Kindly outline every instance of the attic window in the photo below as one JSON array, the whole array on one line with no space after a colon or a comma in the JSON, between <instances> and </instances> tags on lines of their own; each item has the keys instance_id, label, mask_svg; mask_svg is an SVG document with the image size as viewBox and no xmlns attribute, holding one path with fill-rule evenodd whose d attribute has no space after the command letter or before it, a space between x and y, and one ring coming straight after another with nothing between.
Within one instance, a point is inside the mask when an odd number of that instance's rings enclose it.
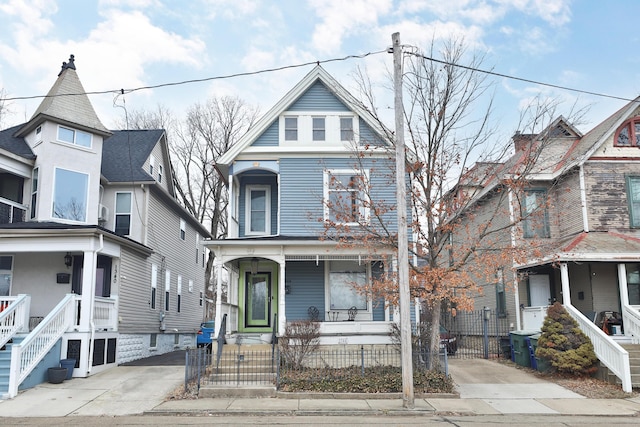
<instances>
[{"instance_id":1,"label":"attic window","mask_svg":"<svg viewBox=\"0 0 640 427\"><path fill-rule=\"evenodd\" d=\"M285 123L285 141L296 141L298 138L298 117L285 117L284 121Z\"/></svg>"},{"instance_id":2,"label":"attic window","mask_svg":"<svg viewBox=\"0 0 640 427\"><path fill-rule=\"evenodd\" d=\"M637 117L626 122L620 127L616 133L614 141L614 146L625 147L640 146L640 117Z\"/></svg>"},{"instance_id":3,"label":"attic window","mask_svg":"<svg viewBox=\"0 0 640 427\"><path fill-rule=\"evenodd\" d=\"M92 135L88 133L61 126L58 126L58 141L64 142L89 148L91 147L92 139Z\"/></svg>"}]
</instances>

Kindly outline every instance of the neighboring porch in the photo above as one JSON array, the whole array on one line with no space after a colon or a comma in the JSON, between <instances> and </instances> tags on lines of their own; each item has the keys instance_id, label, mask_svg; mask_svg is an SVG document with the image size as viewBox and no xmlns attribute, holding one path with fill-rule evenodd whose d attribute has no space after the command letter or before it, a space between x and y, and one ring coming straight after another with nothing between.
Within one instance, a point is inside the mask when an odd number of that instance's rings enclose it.
<instances>
[{"instance_id":1,"label":"neighboring porch","mask_svg":"<svg viewBox=\"0 0 640 427\"><path fill-rule=\"evenodd\" d=\"M584 260L580 262L561 262L558 269L548 264L527 268L519 293L521 300L528 302L521 307L522 330L532 331L540 330L549 305L559 300L580 326L581 330L592 340L596 354L604 366L620 380L625 391L631 391L631 387L640 387L640 366L631 366L628 349L640 343L640 263L622 263Z\"/></svg>"},{"instance_id":2,"label":"neighboring porch","mask_svg":"<svg viewBox=\"0 0 640 427\"><path fill-rule=\"evenodd\" d=\"M329 255L330 250L323 248L314 252L306 241L306 250L289 246L261 247L246 257L248 250L226 246L209 246L216 254L215 268L218 281L216 288L216 325L222 325L222 317L226 314L226 328L224 332L228 343L238 336L245 340L267 343L273 333L277 336L283 335L288 322L300 320L312 320L320 322L321 345L389 344L391 325L395 313L381 300L375 300L362 291L356 291L353 284L364 287L370 278L384 273L386 263L381 259L371 261L363 256L345 253ZM221 331L215 330L216 338ZM412 319L416 318L412 309ZM330 245L335 249L335 242ZM304 251L313 252L305 255Z\"/></svg>"}]
</instances>

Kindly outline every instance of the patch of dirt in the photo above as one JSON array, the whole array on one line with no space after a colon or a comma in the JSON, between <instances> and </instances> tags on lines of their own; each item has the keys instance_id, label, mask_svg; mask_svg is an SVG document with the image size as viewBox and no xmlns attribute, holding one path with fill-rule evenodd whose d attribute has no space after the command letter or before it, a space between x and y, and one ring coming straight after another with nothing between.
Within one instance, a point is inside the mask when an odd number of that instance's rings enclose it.
<instances>
[{"instance_id":1,"label":"patch of dirt","mask_svg":"<svg viewBox=\"0 0 640 427\"><path fill-rule=\"evenodd\" d=\"M557 384L583 396L594 399L622 399L636 397L639 395L637 389L630 393L624 392L620 385L612 384L596 378L590 377L577 377L564 374L554 373L542 373L532 369L518 365L510 360L499 359L499 362L519 369L528 371L538 377Z\"/></svg>"}]
</instances>

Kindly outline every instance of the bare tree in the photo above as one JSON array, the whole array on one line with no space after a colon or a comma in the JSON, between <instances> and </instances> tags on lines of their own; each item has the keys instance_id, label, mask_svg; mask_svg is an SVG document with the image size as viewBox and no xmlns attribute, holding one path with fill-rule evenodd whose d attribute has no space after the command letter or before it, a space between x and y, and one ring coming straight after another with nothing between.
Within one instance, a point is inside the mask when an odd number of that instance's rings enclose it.
<instances>
[{"instance_id":1,"label":"bare tree","mask_svg":"<svg viewBox=\"0 0 640 427\"><path fill-rule=\"evenodd\" d=\"M410 285L412 296L422 299L432 355L439 351L439 324L442 307L470 308L476 295L481 292L480 284L493 282L499 269L531 256L545 244L544 239L530 240L525 248L512 245L512 234L522 220L539 221L541 213L550 200L543 200L527 211L520 196L526 193L530 178L553 135L540 135L541 131L552 123L558 103L544 98L533 99L530 108L524 110L518 129L522 131L514 154L508 141L496 144L497 132L492 120L492 83L486 74L478 71L483 63L483 55L467 53L463 40L451 40L438 44L432 42L425 54L414 52L406 56L404 117L406 125L407 169L411 181L409 194L414 242L411 252L416 262L411 266ZM388 214L396 208L392 202L375 197L373 184L362 180L339 183L345 198L326 201L329 207L340 219L325 221L325 234L345 245L367 245L373 254L378 247L397 248L397 237ZM382 297L392 305L398 301L397 278L392 274L374 279L370 286L360 290ZM383 126L370 83L363 71L356 75L367 107ZM365 169L370 150L379 150L379 144L362 140L354 150L355 167ZM371 215L358 223L358 227L340 225L357 220L352 210L359 205L366 206ZM394 185L394 171L387 170L388 183ZM393 145L394 135L386 129L385 138ZM547 167L560 159L545 159ZM429 358L436 364L438 358Z\"/></svg>"},{"instance_id":2,"label":"bare tree","mask_svg":"<svg viewBox=\"0 0 640 427\"><path fill-rule=\"evenodd\" d=\"M221 238L227 234L226 208L228 204L224 181L214 168L217 159L242 137L255 122L258 111L237 97L210 98L206 103L196 103L189 108L183 122L176 121L168 109L159 105L156 111L135 111L128 114L128 123L119 123L133 129L163 128L167 130L172 160L173 179L179 202L200 222L208 228L213 238ZM206 296L207 300L214 300L213 289L210 285L213 272L213 254L209 253L205 272ZM207 308L208 315L212 315L211 308Z\"/></svg>"}]
</instances>

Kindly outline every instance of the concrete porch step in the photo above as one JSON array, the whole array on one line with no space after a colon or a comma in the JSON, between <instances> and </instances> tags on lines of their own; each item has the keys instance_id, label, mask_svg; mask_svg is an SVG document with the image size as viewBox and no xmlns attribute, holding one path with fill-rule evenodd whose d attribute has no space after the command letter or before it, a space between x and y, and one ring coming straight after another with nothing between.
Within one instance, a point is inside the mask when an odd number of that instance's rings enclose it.
<instances>
[{"instance_id":1,"label":"concrete porch step","mask_svg":"<svg viewBox=\"0 0 640 427\"><path fill-rule=\"evenodd\" d=\"M237 386L232 381L226 384L206 385L201 386L198 395L201 398L241 398L245 397L249 398L276 397L276 390L275 386L262 384L246 385Z\"/></svg>"}]
</instances>

